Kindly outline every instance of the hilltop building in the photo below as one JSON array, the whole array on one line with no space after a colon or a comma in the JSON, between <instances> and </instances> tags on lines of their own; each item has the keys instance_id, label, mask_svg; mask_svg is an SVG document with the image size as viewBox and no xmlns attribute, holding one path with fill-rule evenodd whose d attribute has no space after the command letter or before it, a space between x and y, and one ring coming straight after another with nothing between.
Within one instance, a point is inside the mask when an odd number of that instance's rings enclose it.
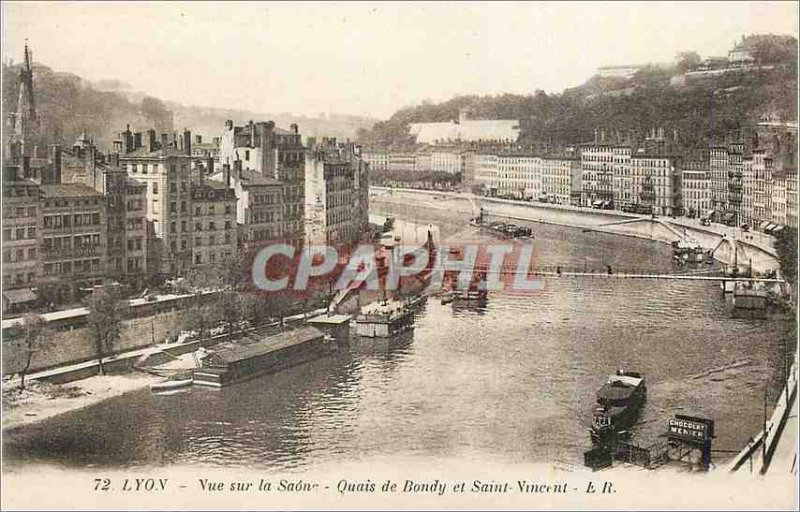
<instances>
[{"instance_id":1,"label":"hilltop building","mask_svg":"<svg viewBox=\"0 0 800 512\"><path fill-rule=\"evenodd\" d=\"M410 123L409 130L411 135L415 136L417 144L439 144L459 142L503 142L512 143L518 141L520 130L520 120L476 120L470 119L470 109L461 109L458 120L446 122L418 123Z\"/></svg>"}]
</instances>

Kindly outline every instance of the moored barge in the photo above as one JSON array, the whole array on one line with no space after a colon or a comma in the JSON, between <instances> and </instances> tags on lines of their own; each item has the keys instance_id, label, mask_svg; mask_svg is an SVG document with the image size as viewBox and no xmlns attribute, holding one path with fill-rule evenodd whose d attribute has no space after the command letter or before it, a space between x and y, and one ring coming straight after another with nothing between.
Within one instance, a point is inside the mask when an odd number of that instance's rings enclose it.
<instances>
[{"instance_id":1,"label":"moored barge","mask_svg":"<svg viewBox=\"0 0 800 512\"><path fill-rule=\"evenodd\" d=\"M320 357L326 353L325 334L315 327L308 326L265 337L261 340L249 343L231 343L209 352L202 361L202 367L194 371L194 384L213 387L222 387L300 364Z\"/></svg>"},{"instance_id":2,"label":"moored barge","mask_svg":"<svg viewBox=\"0 0 800 512\"><path fill-rule=\"evenodd\" d=\"M640 409L646 398L646 390L644 374L619 370L616 374L608 377L606 381L596 394L598 405L593 413L590 437L594 443L604 445L612 442L615 436L626 433L628 428L634 424L638 416Z\"/></svg>"},{"instance_id":3,"label":"moored barge","mask_svg":"<svg viewBox=\"0 0 800 512\"><path fill-rule=\"evenodd\" d=\"M362 308L361 313L355 318L356 328L356 333L360 336L376 338L382 338L391 337L413 328L414 318L414 308L406 301L390 300L370 304Z\"/></svg>"}]
</instances>

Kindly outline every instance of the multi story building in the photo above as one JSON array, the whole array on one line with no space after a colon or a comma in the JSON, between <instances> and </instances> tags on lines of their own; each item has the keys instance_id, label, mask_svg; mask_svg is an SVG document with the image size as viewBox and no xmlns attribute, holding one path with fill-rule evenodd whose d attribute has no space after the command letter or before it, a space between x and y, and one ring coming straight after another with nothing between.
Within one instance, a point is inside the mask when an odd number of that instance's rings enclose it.
<instances>
[{"instance_id":1,"label":"multi story building","mask_svg":"<svg viewBox=\"0 0 800 512\"><path fill-rule=\"evenodd\" d=\"M541 159L530 154L512 153L499 153L497 157L497 192L498 196L522 199L539 199L542 193L542 172Z\"/></svg>"},{"instance_id":2,"label":"multi story building","mask_svg":"<svg viewBox=\"0 0 800 512\"><path fill-rule=\"evenodd\" d=\"M498 158L496 153L478 153L475 157L475 174L474 183L476 188L482 191L483 194L490 196L496 196L498 187L497 168L498 170L497 162Z\"/></svg>"},{"instance_id":3,"label":"multi story building","mask_svg":"<svg viewBox=\"0 0 800 512\"><path fill-rule=\"evenodd\" d=\"M541 181L542 185L540 194L542 198L551 203L567 205L571 204L572 185L576 175L580 175L580 159L567 157L559 158L545 157L541 159Z\"/></svg>"},{"instance_id":4,"label":"multi story building","mask_svg":"<svg viewBox=\"0 0 800 512\"><path fill-rule=\"evenodd\" d=\"M767 155L766 149L757 149L753 151L752 162L753 185L752 186L752 217L751 222L755 225L760 225L766 221L770 221L772 217L772 207L773 159Z\"/></svg>"},{"instance_id":5,"label":"multi story building","mask_svg":"<svg viewBox=\"0 0 800 512\"><path fill-rule=\"evenodd\" d=\"M678 163L677 158L665 156L636 156L631 157L631 179L633 197L638 198L638 203L645 206L651 206L654 214L665 215L682 215L681 174L677 169Z\"/></svg>"},{"instance_id":6,"label":"multi story building","mask_svg":"<svg viewBox=\"0 0 800 512\"><path fill-rule=\"evenodd\" d=\"M370 171L379 171L377 172L387 171L389 167L389 153L381 150L375 151L362 151L361 155L363 161L369 165Z\"/></svg>"},{"instance_id":7,"label":"multi story building","mask_svg":"<svg viewBox=\"0 0 800 512\"><path fill-rule=\"evenodd\" d=\"M729 156L728 149L724 147L718 146L710 148L709 157L709 172L711 183L711 206L719 218L728 210L728 172Z\"/></svg>"},{"instance_id":8,"label":"multi story building","mask_svg":"<svg viewBox=\"0 0 800 512\"><path fill-rule=\"evenodd\" d=\"M124 281L140 286L146 277L147 265L147 245L146 184L128 177L126 171L119 167L117 153L106 158L97 150L92 141L82 134L69 151L53 148L58 168L53 181L59 183L82 183L104 195L106 203L106 231L107 235L106 252L106 270L108 277L120 281Z\"/></svg>"},{"instance_id":9,"label":"multi story building","mask_svg":"<svg viewBox=\"0 0 800 512\"><path fill-rule=\"evenodd\" d=\"M432 170L432 153L427 150L421 150L413 155L413 170L417 172L428 172Z\"/></svg>"},{"instance_id":10,"label":"multi story building","mask_svg":"<svg viewBox=\"0 0 800 512\"><path fill-rule=\"evenodd\" d=\"M685 161L681 166L681 176L683 211L684 215L694 218L702 217L706 217L711 209L711 197L710 180L708 162L698 161Z\"/></svg>"},{"instance_id":11,"label":"multi story building","mask_svg":"<svg viewBox=\"0 0 800 512\"><path fill-rule=\"evenodd\" d=\"M740 142L729 144L728 157L728 192L727 196L728 204L728 210L723 216L727 222L737 225L743 224L745 199L744 201L744 155L745 145Z\"/></svg>"},{"instance_id":12,"label":"multi story building","mask_svg":"<svg viewBox=\"0 0 800 512\"><path fill-rule=\"evenodd\" d=\"M596 206L602 204L614 204L614 170L618 154L626 150L630 156L630 148L602 145L593 145L582 149L581 156L582 186L582 197L581 204L585 206Z\"/></svg>"},{"instance_id":13,"label":"multi story building","mask_svg":"<svg viewBox=\"0 0 800 512\"><path fill-rule=\"evenodd\" d=\"M306 239L312 243L336 246L350 246L359 241L368 228L368 188L365 183L366 177L366 165L359 157L355 145L351 143L337 145L334 139L323 139L322 144L310 146L306 158L305 194L306 206Z\"/></svg>"},{"instance_id":14,"label":"multi story building","mask_svg":"<svg viewBox=\"0 0 800 512\"><path fill-rule=\"evenodd\" d=\"M441 150L437 149L431 152L430 170L434 172L444 172L450 174L459 174L463 176L465 164L465 153L457 149L447 150Z\"/></svg>"},{"instance_id":15,"label":"multi story building","mask_svg":"<svg viewBox=\"0 0 800 512\"><path fill-rule=\"evenodd\" d=\"M287 238L284 232L282 195L283 191L283 184L277 180L252 171L242 169L241 161L234 161L233 171L228 164L223 164L222 170L211 176L211 180L223 183L229 188L233 190L236 198L236 219L238 232L237 236L240 252L270 241L280 241Z\"/></svg>"},{"instance_id":16,"label":"multi story building","mask_svg":"<svg viewBox=\"0 0 800 512\"><path fill-rule=\"evenodd\" d=\"M154 130L147 131L147 139L142 146L142 133L131 133L129 126L114 143L117 153L120 167L125 170L130 178L145 184L146 188L146 217L148 224L148 264L154 272L170 275L177 275L187 270L192 265L191 196L191 169L194 162L191 149L191 132L185 130L182 137L182 149L175 136L170 144L167 134L162 134L160 143L156 139ZM173 225L177 226L174 232L168 228Z\"/></svg>"},{"instance_id":17,"label":"multi story building","mask_svg":"<svg viewBox=\"0 0 800 512\"><path fill-rule=\"evenodd\" d=\"M101 283L106 272L106 199L101 193L83 183L70 183L66 184L41 185L41 192L43 223L43 285L53 285L55 295L59 302L76 300L80 295L80 291Z\"/></svg>"},{"instance_id":18,"label":"multi story building","mask_svg":"<svg viewBox=\"0 0 800 512\"><path fill-rule=\"evenodd\" d=\"M282 227L280 236L298 249L302 246L304 237L304 202L305 152L297 124L292 124L290 131L277 128L272 121L255 123L251 122L244 126L234 126L233 121L226 121L220 144L220 163L232 166L234 162L241 161L242 170L248 170L265 177L277 180L282 185L281 202L282 213L281 218Z\"/></svg>"},{"instance_id":19,"label":"multi story building","mask_svg":"<svg viewBox=\"0 0 800 512\"><path fill-rule=\"evenodd\" d=\"M796 169L787 171L786 178L786 225L792 228L798 229L798 178Z\"/></svg>"},{"instance_id":20,"label":"multi story building","mask_svg":"<svg viewBox=\"0 0 800 512\"><path fill-rule=\"evenodd\" d=\"M775 172L772 177L771 198L771 216L768 220L775 224L787 226L787 176L785 172Z\"/></svg>"},{"instance_id":21,"label":"multi story building","mask_svg":"<svg viewBox=\"0 0 800 512\"><path fill-rule=\"evenodd\" d=\"M393 152L388 155L387 170L395 172L409 172L419 170L415 168L416 162L416 158L414 153L402 152Z\"/></svg>"},{"instance_id":22,"label":"multi story building","mask_svg":"<svg viewBox=\"0 0 800 512\"><path fill-rule=\"evenodd\" d=\"M192 251L192 264L196 266L227 262L234 264L234 259L237 254L237 225L236 216L237 198L234 190L221 181L209 180L205 179L202 169L198 169L191 184L193 236ZM177 232L178 226L176 221L171 221L169 228L170 232Z\"/></svg>"},{"instance_id":23,"label":"multi story building","mask_svg":"<svg viewBox=\"0 0 800 512\"><path fill-rule=\"evenodd\" d=\"M32 289L43 276L42 247L43 221L41 209L39 184L20 176L23 172L15 165L7 164L3 169L3 201L2 208L3 230L2 256L4 311L8 308L14 308L35 300Z\"/></svg>"}]
</instances>

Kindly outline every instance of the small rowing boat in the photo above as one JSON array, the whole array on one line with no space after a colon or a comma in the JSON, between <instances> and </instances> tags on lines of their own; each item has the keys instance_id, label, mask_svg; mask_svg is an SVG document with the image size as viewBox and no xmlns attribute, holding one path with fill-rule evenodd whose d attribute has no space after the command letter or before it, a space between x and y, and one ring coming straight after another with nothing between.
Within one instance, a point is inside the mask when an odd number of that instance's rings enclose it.
<instances>
[{"instance_id":1,"label":"small rowing boat","mask_svg":"<svg viewBox=\"0 0 800 512\"><path fill-rule=\"evenodd\" d=\"M150 390L153 392L169 391L180 388L186 387L192 385L193 381L193 378L188 378L176 380L169 380L169 379L159 382L154 383L150 385Z\"/></svg>"}]
</instances>

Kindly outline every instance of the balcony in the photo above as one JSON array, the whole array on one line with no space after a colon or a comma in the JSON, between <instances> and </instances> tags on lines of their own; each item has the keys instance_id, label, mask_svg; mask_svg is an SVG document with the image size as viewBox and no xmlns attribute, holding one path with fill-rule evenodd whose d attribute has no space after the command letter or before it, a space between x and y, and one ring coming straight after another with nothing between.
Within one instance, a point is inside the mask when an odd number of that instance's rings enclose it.
<instances>
[{"instance_id":1,"label":"balcony","mask_svg":"<svg viewBox=\"0 0 800 512\"><path fill-rule=\"evenodd\" d=\"M45 249L44 257L44 261L68 260L72 259L96 256L99 256L101 252L99 246L95 246L91 247L83 247L67 249Z\"/></svg>"}]
</instances>

